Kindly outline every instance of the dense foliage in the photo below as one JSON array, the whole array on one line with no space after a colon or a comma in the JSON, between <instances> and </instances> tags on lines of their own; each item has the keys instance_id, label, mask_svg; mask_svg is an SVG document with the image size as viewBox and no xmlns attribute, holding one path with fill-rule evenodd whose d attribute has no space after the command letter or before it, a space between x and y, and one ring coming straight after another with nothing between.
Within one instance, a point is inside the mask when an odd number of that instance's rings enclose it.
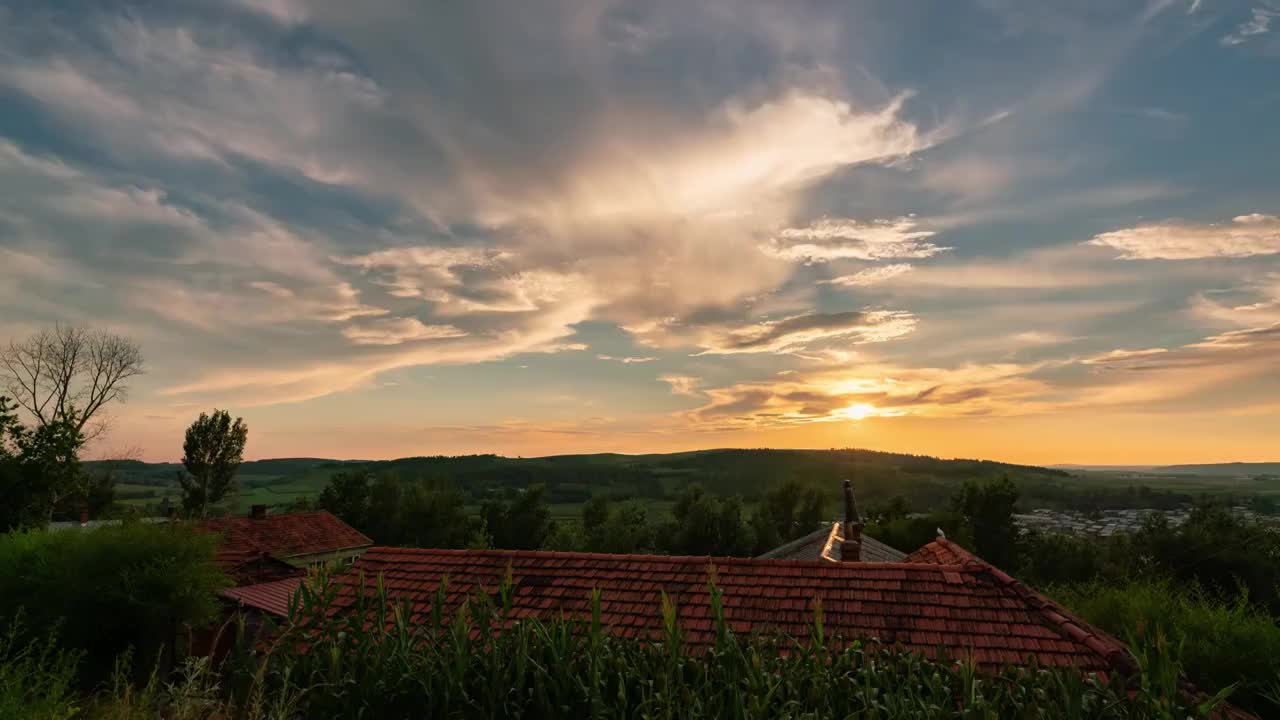
<instances>
[{"instance_id":1,"label":"dense foliage","mask_svg":"<svg viewBox=\"0 0 1280 720\"><path fill-rule=\"evenodd\" d=\"M1237 685L1232 701L1251 708L1265 718L1280 715L1280 629L1271 615L1251 605L1246 591L1225 599L1196 585L1186 586L1164 579L1111 583L1099 581L1051 589L1051 593L1085 619L1138 647L1152 637L1165 636L1170 656L1181 665L1192 682L1207 690Z\"/></svg>"},{"instance_id":2,"label":"dense foliage","mask_svg":"<svg viewBox=\"0 0 1280 720\"><path fill-rule=\"evenodd\" d=\"M0 627L12 627L21 613L26 632L37 638L56 630L69 646L85 651L86 678L103 679L117 656L132 647L142 657L153 659L176 642L187 625L198 626L212 619L218 605L214 593L226 580L213 560L216 538L184 527L132 523L90 531L20 532L0 536Z\"/></svg>"},{"instance_id":3,"label":"dense foliage","mask_svg":"<svg viewBox=\"0 0 1280 720\"><path fill-rule=\"evenodd\" d=\"M235 475L242 461L248 430L242 419L237 417L234 422L226 410L214 410L212 416L202 412L185 432L182 461L185 471L177 476L182 492L183 509L188 516L206 518L210 506L222 500L234 487Z\"/></svg>"}]
</instances>

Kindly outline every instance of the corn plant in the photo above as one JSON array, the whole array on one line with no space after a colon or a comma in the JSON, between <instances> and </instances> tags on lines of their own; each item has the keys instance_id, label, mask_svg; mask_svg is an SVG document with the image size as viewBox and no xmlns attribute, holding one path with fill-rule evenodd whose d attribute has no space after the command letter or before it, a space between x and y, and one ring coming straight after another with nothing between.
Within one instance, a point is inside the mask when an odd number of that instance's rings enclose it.
<instances>
[{"instance_id":1,"label":"corn plant","mask_svg":"<svg viewBox=\"0 0 1280 720\"><path fill-rule=\"evenodd\" d=\"M274 641L240 668L246 695L235 707L250 708L249 697L290 697L288 711L305 718L530 718L653 719L858 718L896 720L911 718L1168 720L1211 717L1226 695L1190 701L1177 686L1179 671L1155 650L1143 657L1147 669L1129 685L1117 675L1105 680L1068 669L1011 668L999 673L982 672L971 664L826 635L821 605L814 602L811 635L803 640L765 634L736 635L725 621L722 599L713 582L708 585L716 637L709 648L689 647L679 627L679 608L665 595L660 602L661 631L654 640L626 640L613 635L601 620L601 593L591 593L589 616L534 620L513 618L510 576L492 593L476 592L457 607L449 607L445 583L416 620L408 604L392 600L379 580L358 583L352 604L338 609L333 586L321 581L301 591Z\"/></svg>"}]
</instances>

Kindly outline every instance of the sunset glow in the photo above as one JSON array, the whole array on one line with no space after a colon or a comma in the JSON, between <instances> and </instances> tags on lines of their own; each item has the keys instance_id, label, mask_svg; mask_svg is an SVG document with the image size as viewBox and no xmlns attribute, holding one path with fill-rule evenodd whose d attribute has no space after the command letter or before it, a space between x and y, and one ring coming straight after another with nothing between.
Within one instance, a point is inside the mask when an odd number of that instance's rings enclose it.
<instances>
[{"instance_id":1,"label":"sunset glow","mask_svg":"<svg viewBox=\"0 0 1280 720\"><path fill-rule=\"evenodd\" d=\"M1252 23L1249 4L1173 2L1037 9L1017 3L869 4L684 3L442 3L428 14L409 1L240 0L223 3L111 4L73 14L35 3L0 15L0 340L62 322L104 327L137 340L148 365L91 454L136 447L147 460L175 460L184 429L201 410L228 407L252 427L247 456L387 457L484 452L523 455L606 451L638 453L726 446L857 447L1040 463L1155 463L1275 460L1280 418L1280 99L1280 34Z\"/></svg>"}]
</instances>

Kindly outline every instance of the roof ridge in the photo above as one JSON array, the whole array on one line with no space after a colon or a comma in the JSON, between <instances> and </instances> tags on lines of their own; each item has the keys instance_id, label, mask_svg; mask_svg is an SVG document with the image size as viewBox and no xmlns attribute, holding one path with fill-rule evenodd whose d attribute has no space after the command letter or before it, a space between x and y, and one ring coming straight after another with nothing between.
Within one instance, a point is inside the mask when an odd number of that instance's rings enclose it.
<instances>
[{"instance_id":1,"label":"roof ridge","mask_svg":"<svg viewBox=\"0 0 1280 720\"><path fill-rule=\"evenodd\" d=\"M940 538L934 542L945 543L952 551L968 557L963 566L972 569L977 569L990 575L1002 586L1012 591L1021 599L1042 615L1047 624L1065 636L1088 647L1106 660L1108 664L1126 676L1134 674L1138 669L1137 661L1124 644L1104 631L1083 620L1066 608L973 553L944 538Z\"/></svg>"},{"instance_id":2,"label":"roof ridge","mask_svg":"<svg viewBox=\"0 0 1280 720\"><path fill-rule=\"evenodd\" d=\"M518 557L536 559L572 558L593 559L609 559L619 562L701 563L719 565L777 565L814 567L828 569L887 568L927 571L931 568L945 568L949 570L961 570L964 566L955 564L867 561L855 563L835 563L819 560L796 560L781 558L742 557L699 555L623 554L573 551L447 548L416 548L374 545L362 559L384 553L431 555L442 554L458 556L477 555L500 557Z\"/></svg>"}]
</instances>

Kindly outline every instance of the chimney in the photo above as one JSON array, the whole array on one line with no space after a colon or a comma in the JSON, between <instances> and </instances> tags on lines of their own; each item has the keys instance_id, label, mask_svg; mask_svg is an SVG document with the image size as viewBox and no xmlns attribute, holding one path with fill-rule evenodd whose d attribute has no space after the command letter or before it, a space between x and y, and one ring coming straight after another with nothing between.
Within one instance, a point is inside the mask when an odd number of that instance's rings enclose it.
<instances>
[{"instance_id":1,"label":"chimney","mask_svg":"<svg viewBox=\"0 0 1280 720\"><path fill-rule=\"evenodd\" d=\"M857 510L851 483L847 478L843 484L845 504L844 539L841 545L841 561L846 562L859 562L861 558L862 536L863 522Z\"/></svg>"},{"instance_id":2,"label":"chimney","mask_svg":"<svg viewBox=\"0 0 1280 720\"><path fill-rule=\"evenodd\" d=\"M264 504L256 504L251 506L250 519L259 520L265 519L267 512L267 506Z\"/></svg>"},{"instance_id":3,"label":"chimney","mask_svg":"<svg viewBox=\"0 0 1280 720\"><path fill-rule=\"evenodd\" d=\"M87 507L81 506L79 513L79 523L82 528L87 527L89 519L89 513Z\"/></svg>"}]
</instances>

